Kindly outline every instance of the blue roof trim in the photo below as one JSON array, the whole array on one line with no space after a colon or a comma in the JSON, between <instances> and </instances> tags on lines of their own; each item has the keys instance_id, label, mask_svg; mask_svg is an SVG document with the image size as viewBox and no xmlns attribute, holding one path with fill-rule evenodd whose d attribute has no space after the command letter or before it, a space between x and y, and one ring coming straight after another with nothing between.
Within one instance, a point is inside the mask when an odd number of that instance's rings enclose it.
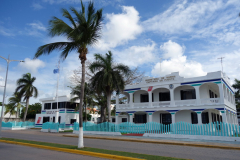
<instances>
[{"instance_id":1,"label":"blue roof trim","mask_svg":"<svg viewBox=\"0 0 240 160\"><path fill-rule=\"evenodd\" d=\"M69 111L76 111L74 110L66 110Z\"/></svg>"},{"instance_id":2,"label":"blue roof trim","mask_svg":"<svg viewBox=\"0 0 240 160\"><path fill-rule=\"evenodd\" d=\"M189 110L196 111L202 111L206 109L191 109Z\"/></svg>"},{"instance_id":3,"label":"blue roof trim","mask_svg":"<svg viewBox=\"0 0 240 160\"><path fill-rule=\"evenodd\" d=\"M127 89L123 91L130 91L137 90L141 90L141 88L135 88L131 89Z\"/></svg>"},{"instance_id":4,"label":"blue roof trim","mask_svg":"<svg viewBox=\"0 0 240 160\"><path fill-rule=\"evenodd\" d=\"M58 110L61 111L66 111L64 110Z\"/></svg>"},{"instance_id":5,"label":"blue roof trim","mask_svg":"<svg viewBox=\"0 0 240 160\"><path fill-rule=\"evenodd\" d=\"M180 110L167 110L165 111L172 112L176 112Z\"/></svg>"},{"instance_id":6,"label":"blue roof trim","mask_svg":"<svg viewBox=\"0 0 240 160\"><path fill-rule=\"evenodd\" d=\"M223 108L216 108L214 109L221 110L226 110Z\"/></svg>"},{"instance_id":7,"label":"blue roof trim","mask_svg":"<svg viewBox=\"0 0 240 160\"><path fill-rule=\"evenodd\" d=\"M144 111L148 113L154 112L156 111Z\"/></svg>"},{"instance_id":8,"label":"blue roof trim","mask_svg":"<svg viewBox=\"0 0 240 160\"><path fill-rule=\"evenodd\" d=\"M43 110L43 111L40 112L47 112Z\"/></svg>"},{"instance_id":9,"label":"blue roof trim","mask_svg":"<svg viewBox=\"0 0 240 160\"><path fill-rule=\"evenodd\" d=\"M234 94L233 90L232 90L224 80L223 78L222 80L229 90Z\"/></svg>"},{"instance_id":10,"label":"blue roof trim","mask_svg":"<svg viewBox=\"0 0 240 160\"><path fill-rule=\"evenodd\" d=\"M191 82L181 83L181 85L185 85L189 84L200 83L207 82L218 81L222 79L213 79L211 80L197 81Z\"/></svg>"}]
</instances>

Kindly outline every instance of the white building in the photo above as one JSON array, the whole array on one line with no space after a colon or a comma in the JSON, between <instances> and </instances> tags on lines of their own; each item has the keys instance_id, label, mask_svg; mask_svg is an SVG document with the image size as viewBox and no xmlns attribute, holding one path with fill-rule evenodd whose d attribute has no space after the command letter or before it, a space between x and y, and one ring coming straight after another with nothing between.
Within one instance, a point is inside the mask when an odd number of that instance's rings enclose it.
<instances>
[{"instance_id":1,"label":"white building","mask_svg":"<svg viewBox=\"0 0 240 160\"><path fill-rule=\"evenodd\" d=\"M194 124L202 124L220 121L234 124L238 123L236 111L235 99L233 89L230 84L229 79L226 75L219 71L209 73L205 76L190 78L181 77L177 71L163 77L155 78L145 77L140 83L126 86L123 94L127 97L128 101L126 104L119 104L119 95L116 99L116 115L115 119L116 123L129 122L141 123L156 122L164 124L168 124L182 121Z\"/></svg>"},{"instance_id":2,"label":"white building","mask_svg":"<svg viewBox=\"0 0 240 160\"><path fill-rule=\"evenodd\" d=\"M57 107L57 102L56 97L46 98L41 99L39 100L43 103L42 104L41 114L36 114L35 123L35 127L42 127L42 124L46 122L55 122L55 118L58 117L58 122L61 123L65 123L65 124L67 128L71 128L73 126L74 122L79 122L79 112L75 111L75 108L79 105L79 101L74 102L76 103L71 103L70 100L72 98L71 95L65 95L63 96L58 96L58 110ZM97 123L97 120L100 116L97 111L93 114L89 114L92 116L90 122ZM87 112L88 113L89 113L88 109Z\"/></svg>"}]
</instances>

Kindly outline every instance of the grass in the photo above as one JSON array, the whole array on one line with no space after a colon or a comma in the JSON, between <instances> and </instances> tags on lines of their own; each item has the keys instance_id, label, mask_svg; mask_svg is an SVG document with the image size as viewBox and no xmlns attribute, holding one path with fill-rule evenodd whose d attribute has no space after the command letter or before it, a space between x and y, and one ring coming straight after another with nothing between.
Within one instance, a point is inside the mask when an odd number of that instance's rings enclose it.
<instances>
[{"instance_id":1,"label":"grass","mask_svg":"<svg viewBox=\"0 0 240 160\"><path fill-rule=\"evenodd\" d=\"M126 152L119 151L115 151L102 149L86 147L82 149L78 149L77 147L77 146L61 144L51 143L46 142L32 141L19 139L9 138L0 138L0 139L5 140L19 142L34 144L47 146L54 147L70 149L76 149L84 151L87 151L101 153L115 155L130 157L139 158L150 160L182 160L184 159L177 158L167 157L152 155L142 154Z\"/></svg>"}]
</instances>

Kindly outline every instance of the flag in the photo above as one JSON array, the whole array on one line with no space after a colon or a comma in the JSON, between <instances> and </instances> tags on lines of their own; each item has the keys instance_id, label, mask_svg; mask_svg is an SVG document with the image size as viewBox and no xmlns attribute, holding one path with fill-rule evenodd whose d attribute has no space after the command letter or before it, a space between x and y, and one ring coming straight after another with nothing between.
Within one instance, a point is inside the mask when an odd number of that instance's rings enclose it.
<instances>
[{"instance_id":1,"label":"flag","mask_svg":"<svg viewBox=\"0 0 240 160\"><path fill-rule=\"evenodd\" d=\"M53 72L54 74L59 73L59 69L54 69Z\"/></svg>"},{"instance_id":2,"label":"flag","mask_svg":"<svg viewBox=\"0 0 240 160\"><path fill-rule=\"evenodd\" d=\"M150 86L148 89L148 91L152 91L153 86Z\"/></svg>"}]
</instances>

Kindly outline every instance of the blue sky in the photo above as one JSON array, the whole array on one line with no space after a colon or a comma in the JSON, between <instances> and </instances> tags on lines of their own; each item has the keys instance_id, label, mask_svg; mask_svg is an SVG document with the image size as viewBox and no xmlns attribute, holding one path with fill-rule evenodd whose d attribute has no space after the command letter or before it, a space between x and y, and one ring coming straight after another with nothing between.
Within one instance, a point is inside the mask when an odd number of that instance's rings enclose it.
<instances>
[{"instance_id":1,"label":"blue sky","mask_svg":"<svg viewBox=\"0 0 240 160\"><path fill-rule=\"evenodd\" d=\"M224 70L232 81L236 78L240 79L239 69L240 71L240 29L240 18L238 17L240 4L240 0L167 0L163 1L155 0L94 0L96 8L103 8L104 18L105 16L102 33L102 37L97 45L90 47L88 57L89 60L93 60L94 53L98 53L105 54L109 49L113 52L116 62L128 65L132 68L139 67L148 76L158 77L175 72L179 72L181 76L188 77L203 76L208 72L212 72L221 70L221 66L219 57L225 57L223 61ZM10 97L14 91L16 81L23 74L29 72L37 78L36 83L40 93L38 99L32 98L29 103L38 102L39 98L49 97L55 95L56 81L57 77L52 72L59 58L59 51L54 52L48 56L43 56L35 60L32 59L38 47L47 43L59 41L66 41L66 37L55 37L53 38L48 36L48 21L54 16L63 19L61 13L61 8L68 8L73 6L80 10L80 0L26 0L22 1L16 0L1 0L0 5L0 55L6 57L10 54L10 59L25 60L25 63L11 62L10 64L7 91L7 96ZM81 65L76 52L72 52L66 60L61 63L62 72L60 78L59 94L69 94L69 89L67 86L71 85L69 79L73 74L73 70L78 68ZM5 78L6 68L6 62L0 58L0 85L2 85ZM0 87L0 99L2 99L3 87ZM162 68L160 73L160 58L162 58ZM87 4L88 0L83 2Z\"/></svg>"}]
</instances>

